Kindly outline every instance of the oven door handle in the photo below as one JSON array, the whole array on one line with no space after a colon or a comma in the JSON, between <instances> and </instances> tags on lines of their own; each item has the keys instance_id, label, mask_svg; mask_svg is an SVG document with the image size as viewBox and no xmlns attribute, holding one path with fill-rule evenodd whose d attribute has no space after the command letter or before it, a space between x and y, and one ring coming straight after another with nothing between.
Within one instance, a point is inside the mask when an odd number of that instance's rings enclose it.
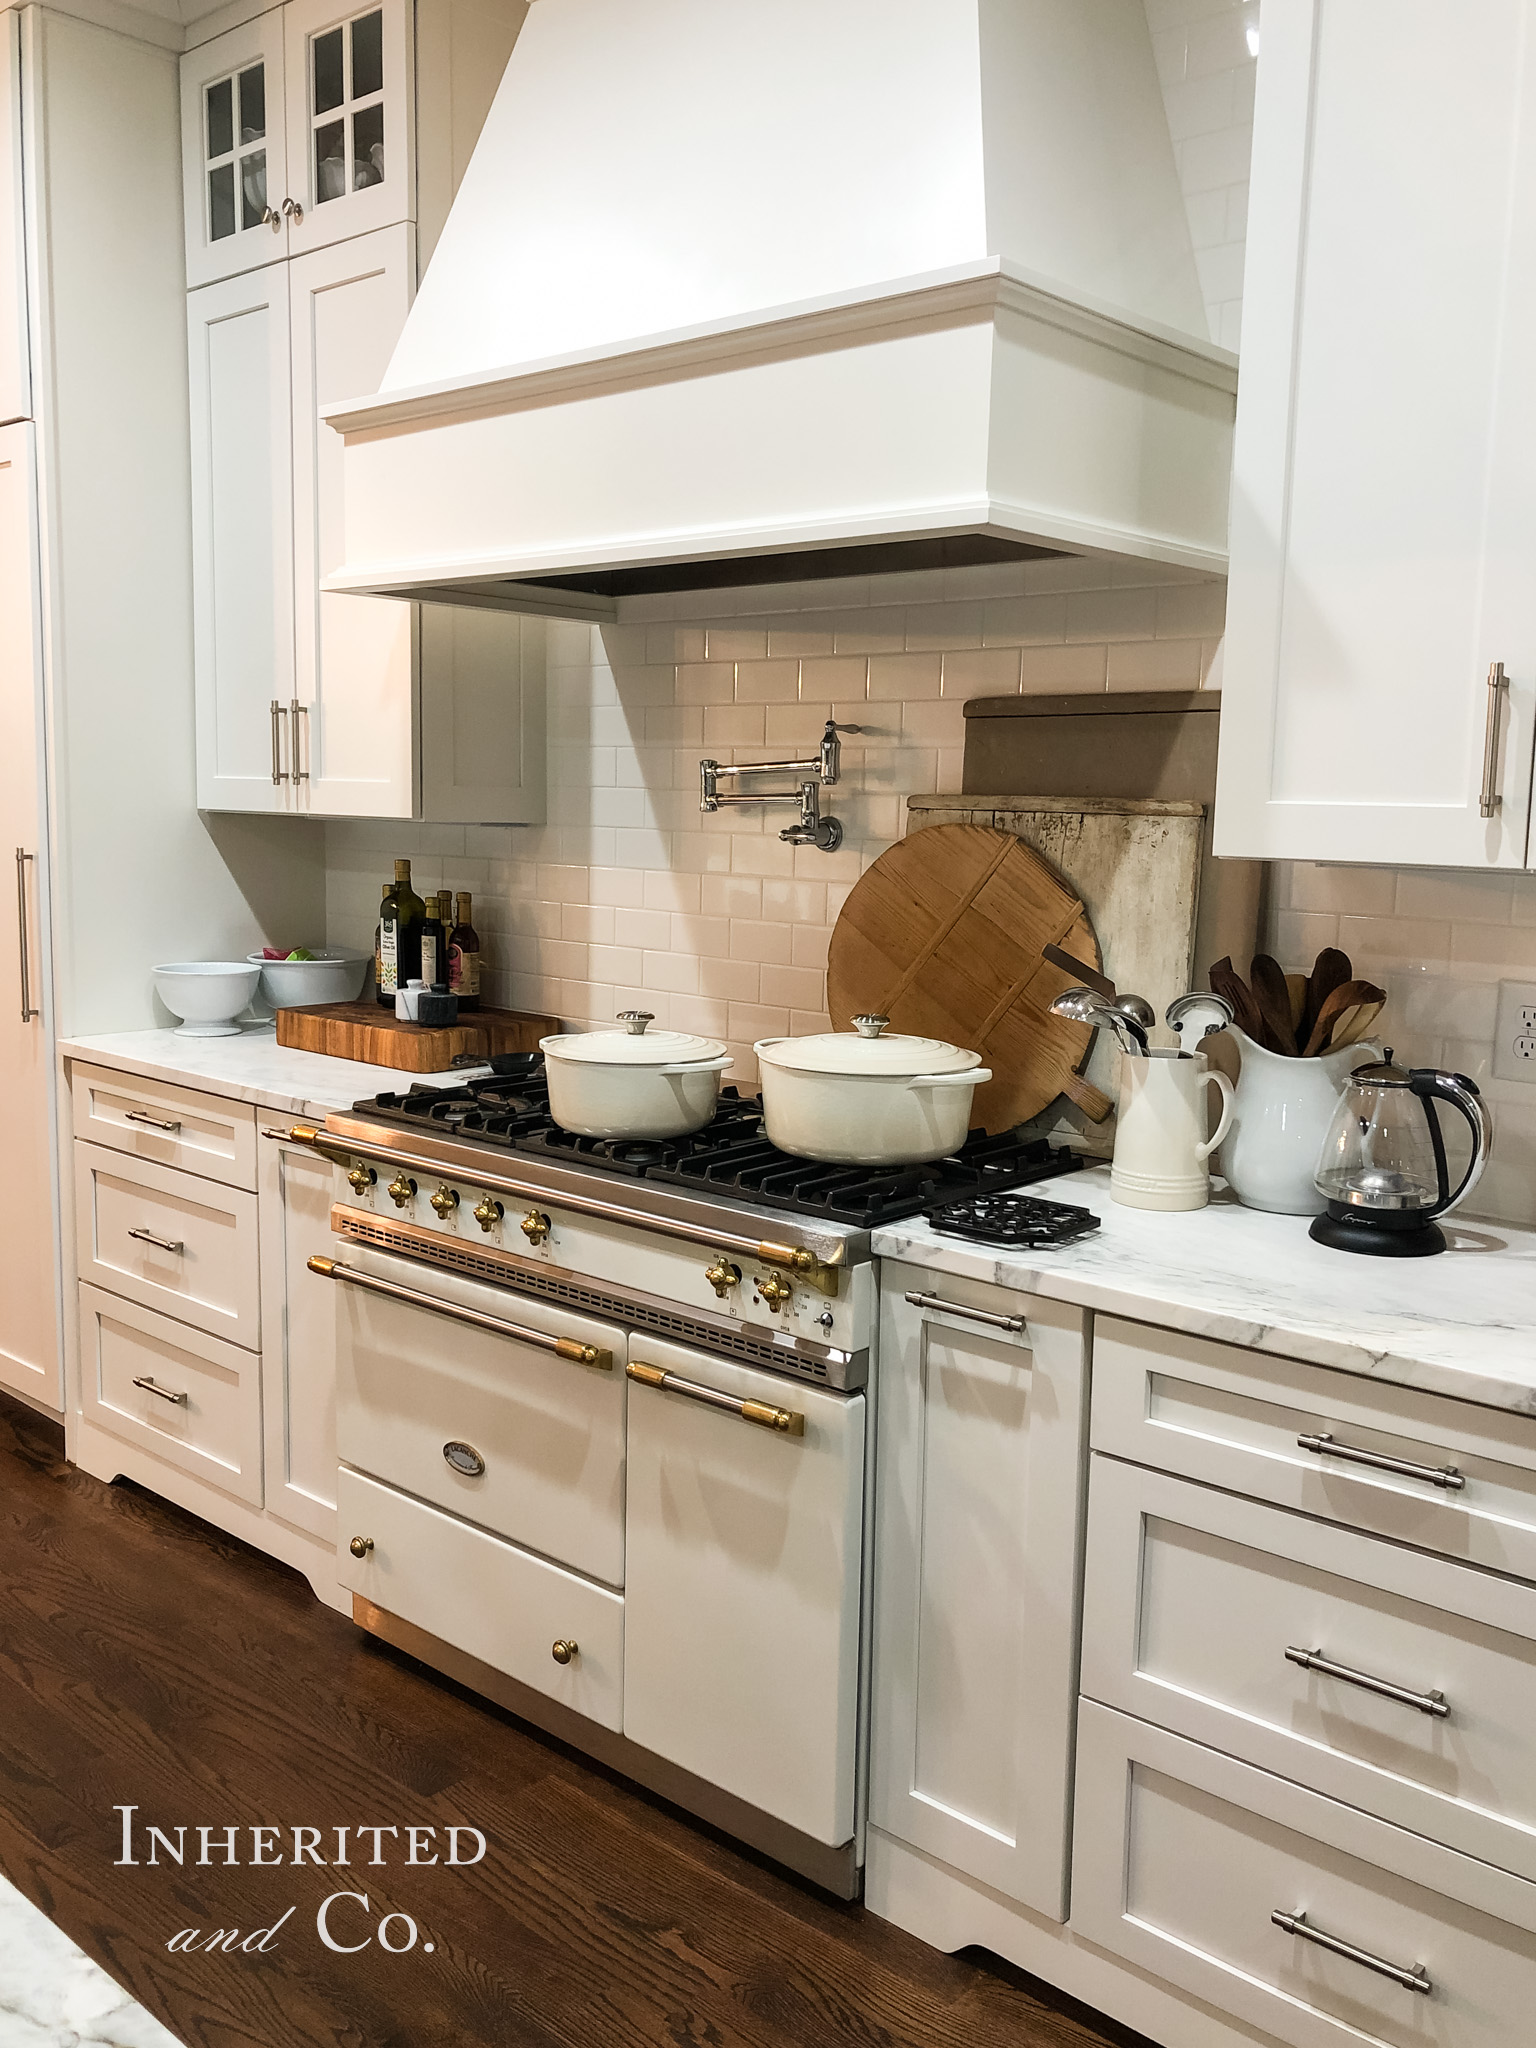
<instances>
[{"instance_id":1,"label":"oven door handle","mask_svg":"<svg viewBox=\"0 0 1536 2048\"><path fill-rule=\"evenodd\" d=\"M308 1259L308 1269L313 1273L429 1312L554 1354L569 1361L608 1371L613 1370L613 1352L569 1338L562 1338L496 1317L348 1266L333 1258L317 1255Z\"/></svg>"},{"instance_id":2,"label":"oven door handle","mask_svg":"<svg viewBox=\"0 0 1536 2048\"><path fill-rule=\"evenodd\" d=\"M783 1435L804 1437L805 1417L803 1413L729 1395L709 1386L683 1378L662 1368L640 1361L632 1361L625 1367L628 1379L660 1391L673 1393L732 1414L740 1419Z\"/></svg>"},{"instance_id":3,"label":"oven door handle","mask_svg":"<svg viewBox=\"0 0 1536 2048\"><path fill-rule=\"evenodd\" d=\"M792 1271L804 1284L835 1298L843 1249L836 1245L823 1254L804 1246L760 1240L720 1229L705 1229L666 1217L638 1214L619 1203L573 1191L561 1191L476 1166L473 1174L462 1174L450 1162L402 1149L360 1142L300 1123L286 1133L289 1142L310 1148L345 1170L357 1159L378 1161L406 1171L414 1170L438 1177L469 1179L476 1187L531 1199L538 1205L625 1224L706 1248L716 1255L723 1251L744 1253L747 1257Z\"/></svg>"}]
</instances>

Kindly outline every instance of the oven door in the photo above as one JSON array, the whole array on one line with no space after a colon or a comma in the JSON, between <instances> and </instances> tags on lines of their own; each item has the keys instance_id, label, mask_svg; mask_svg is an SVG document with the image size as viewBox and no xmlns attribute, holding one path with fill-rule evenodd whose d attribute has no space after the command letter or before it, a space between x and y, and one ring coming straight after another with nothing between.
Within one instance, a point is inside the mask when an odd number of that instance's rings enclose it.
<instances>
[{"instance_id":1,"label":"oven door","mask_svg":"<svg viewBox=\"0 0 1536 2048\"><path fill-rule=\"evenodd\" d=\"M337 1445L342 1462L608 1585L621 1587L624 1579L624 1458L626 1337L622 1329L586 1315L344 1240L332 1267L337 1286Z\"/></svg>"},{"instance_id":2,"label":"oven door","mask_svg":"<svg viewBox=\"0 0 1536 2048\"><path fill-rule=\"evenodd\" d=\"M624 1733L636 1742L824 1843L840 1847L854 1835L864 1414L863 1395L835 1395L781 1376L632 1332L630 1336Z\"/></svg>"}]
</instances>

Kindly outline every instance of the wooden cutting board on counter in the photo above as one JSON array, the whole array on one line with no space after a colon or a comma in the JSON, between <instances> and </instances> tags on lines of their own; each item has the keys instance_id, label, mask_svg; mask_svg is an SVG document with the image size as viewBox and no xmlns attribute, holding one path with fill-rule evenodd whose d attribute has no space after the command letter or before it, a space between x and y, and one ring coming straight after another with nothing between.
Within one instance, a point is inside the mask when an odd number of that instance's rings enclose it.
<instances>
[{"instance_id":1,"label":"wooden cutting board on counter","mask_svg":"<svg viewBox=\"0 0 1536 2048\"><path fill-rule=\"evenodd\" d=\"M1015 835L985 827L947 824L915 833L890 848L857 882L832 931L828 969L828 1006L835 1029L849 1029L856 1013L886 1014L894 1031L936 1038L980 1052L995 1078L976 1092L972 1121L991 1134L1037 1116L1064 1093L1095 1122L1109 1116L1113 1102L1081 1076L1093 1039L1092 1027L1052 1016L1048 1003L1075 979L1041 957L1049 943L1098 968L1102 957L1086 910L1062 874Z\"/></svg>"},{"instance_id":2,"label":"wooden cutting board on counter","mask_svg":"<svg viewBox=\"0 0 1536 2048\"><path fill-rule=\"evenodd\" d=\"M453 1026L424 1026L400 1020L371 1000L281 1009L276 1012L277 1043L281 1046L416 1073L445 1071L457 1056L537 1052L540 1038L560 1031L559 1021L552 1016L484 1008L465 1015Z\"/></svg>"}]
</instances>

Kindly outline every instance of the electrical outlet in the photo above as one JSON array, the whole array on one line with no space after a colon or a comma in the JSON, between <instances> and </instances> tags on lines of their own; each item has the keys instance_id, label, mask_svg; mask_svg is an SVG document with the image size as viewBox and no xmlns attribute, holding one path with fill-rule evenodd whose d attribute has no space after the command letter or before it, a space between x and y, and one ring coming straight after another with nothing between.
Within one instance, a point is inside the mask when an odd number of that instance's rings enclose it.
<instances>
[{"instance_id":1,"label":"electrical outlet","mask_svg":"<svg viewBox=\"0 0 1536 2048\"><path fill-rule=\"evenodd\" d=\"M1492 1073L1498 1078L1536 1083L1536 984L1504 982L1499 987Z\"/></svg>"}]
</instances>

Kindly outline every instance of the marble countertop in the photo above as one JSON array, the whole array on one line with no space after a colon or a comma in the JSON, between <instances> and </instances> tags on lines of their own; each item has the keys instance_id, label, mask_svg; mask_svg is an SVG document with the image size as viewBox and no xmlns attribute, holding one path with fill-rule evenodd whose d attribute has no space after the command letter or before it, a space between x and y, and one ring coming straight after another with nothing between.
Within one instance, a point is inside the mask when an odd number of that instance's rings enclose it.
<instances>
[{"instance_id":1,"label":"marble countertop","mask_svg":"<svg viewBox=\"0 0 1536 2048\"><path fill-rule=\"evenodd\" d=\"M36 1907L4 1879L0 1877L0 2048L180 2048L179 2042Z\"/></svg>"},{"instance_id":2,"label":"marble countertop","mask_svg":"<svg viewBox=\"0 0 1536 2048\"><path fill-rule=\"evenodd\" d=\"M1448 1219L1449 1251L1432 1258L1407 1261L1347 1255L1312 1243L1306 1218L1280 1217L1242 1207L1222 1192L1202 1211L1166 1215L1126 1208L1110 1199L1108 1168L1093 1168L1038 1188L1040 1196L1089 1207L1103 1218L1101 1229L1078 1244L1051 1251L1014 1252L941 1236L919 1220L877 1230L875 1252L941 1273L970 1277L1272 1353L1536 1415L1536 1232Z\"/></svg>"},{"instance_id":3,"label":"marble countertop","mask_svg":"<svg viewBox=\"0 0 1536 2048\"><path fill-rule=\"evenodd\" d=\"M453 1087L462 1081L462 1072L418 1074L278 1046L273 1025L244 1027L237 1038L187 1038L170 1029L87 1036L59 1041L63 1056L190 1087L294 1115L320 1118L384 1091L402 1092L415 1082Z\"/></svg>"}]
</instances>

